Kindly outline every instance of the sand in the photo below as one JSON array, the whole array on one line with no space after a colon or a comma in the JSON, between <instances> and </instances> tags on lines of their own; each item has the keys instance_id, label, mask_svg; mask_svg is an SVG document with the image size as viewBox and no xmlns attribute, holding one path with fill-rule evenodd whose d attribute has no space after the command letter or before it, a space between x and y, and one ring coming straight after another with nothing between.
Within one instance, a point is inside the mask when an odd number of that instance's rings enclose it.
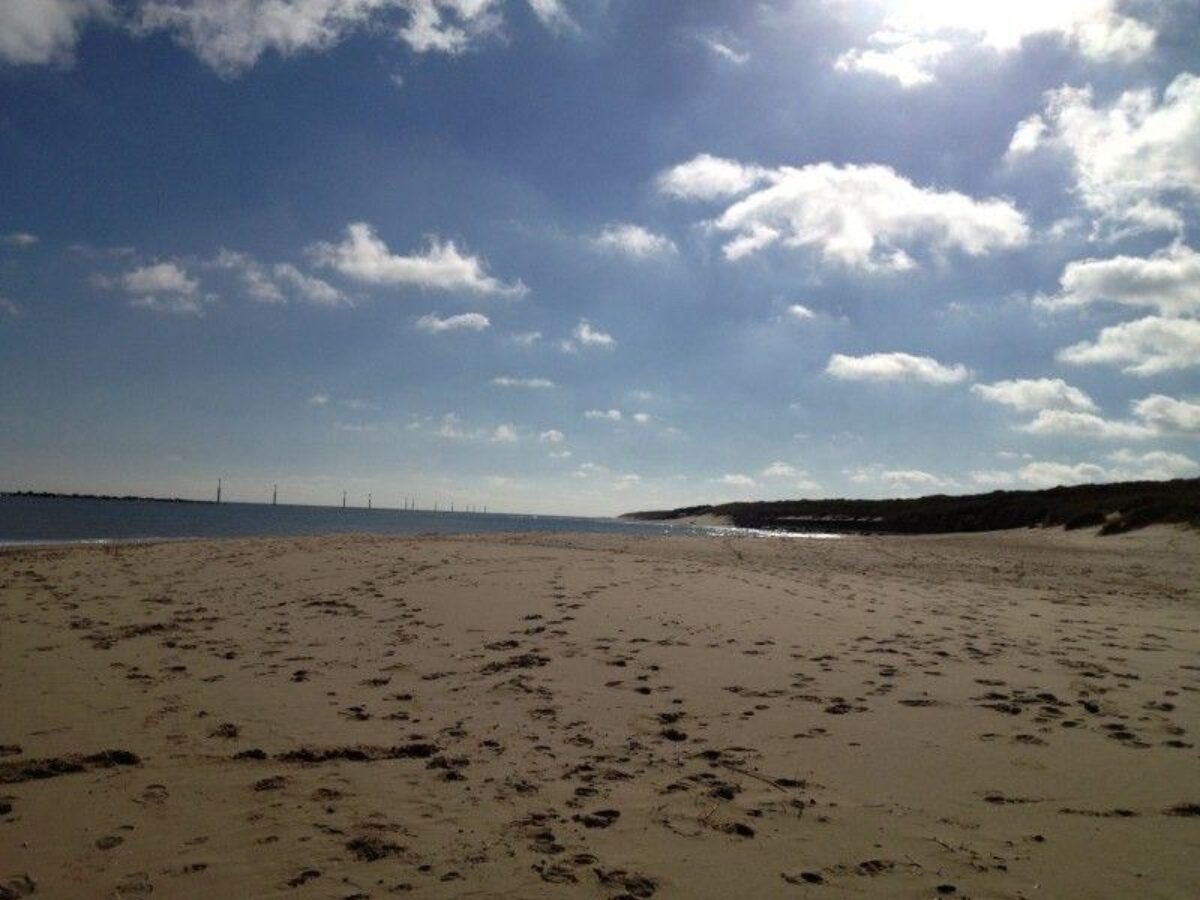
<instances>
[{"instance_id":1,"label":"sand","mask_svg":"<svg viewBox=\"0 0 1200 900\"><path fill-rule=\"evenodd\" d=\"M0 566L0 897L389 898L820 898L824 897L1185 898L1200 896L1200 604L1200 537L1159 527L1112 539L1053 531L933 537L854 537L836 541L588 536L342 537L5 550Z\"/></svg>"}]
</instances>

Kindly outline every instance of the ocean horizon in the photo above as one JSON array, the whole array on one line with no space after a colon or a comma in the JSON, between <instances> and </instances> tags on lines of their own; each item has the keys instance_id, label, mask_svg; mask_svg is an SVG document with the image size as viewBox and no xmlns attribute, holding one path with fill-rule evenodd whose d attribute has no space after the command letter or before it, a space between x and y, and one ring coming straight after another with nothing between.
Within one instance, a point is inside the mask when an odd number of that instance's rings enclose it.
<instances>
[{"instance_id":1,"label":"ocean horizon","mask_svg":"<svg viewBox=\"0 0 1200 900\"><path fill-rule=\"evenodd\" d=\"M416 510L375 508L131 498L7 495L0 495L0 546L59 543L158 540L198 538L279 537L359 533L399 535L477 533L607 533L633 535L712 534L714 529L696 526L641 522L612 518L510 513Z\"/></svg>"}]
</instances>

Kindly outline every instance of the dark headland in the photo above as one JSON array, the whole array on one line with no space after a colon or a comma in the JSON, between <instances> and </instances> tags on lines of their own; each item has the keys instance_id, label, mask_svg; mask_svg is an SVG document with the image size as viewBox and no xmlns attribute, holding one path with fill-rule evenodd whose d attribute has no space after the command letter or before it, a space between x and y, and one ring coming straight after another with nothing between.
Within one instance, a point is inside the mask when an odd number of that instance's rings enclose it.
<instances>
[{"instance_id":1,"label":"dark headland","mask_svg":"<svg viewBox=\"0 0 1200 900\"><path fill-rule=\"evenodd\" d=\"M692 520L698 517L723 520L736 527L799 532L823 531L908 534L992 531L1017 528L1061 526L1068 529L1099 526L1101 534L1119 533L1155 524L1187 524L1200 528L1200 478L1161 481L1145 481L1082 485L1033 491L1000 491L971 495L933 495L916 498L875 500L861 499L805 499L743 502L626 513L621 518L654 521Z\"/></svg>"}]
</instances>

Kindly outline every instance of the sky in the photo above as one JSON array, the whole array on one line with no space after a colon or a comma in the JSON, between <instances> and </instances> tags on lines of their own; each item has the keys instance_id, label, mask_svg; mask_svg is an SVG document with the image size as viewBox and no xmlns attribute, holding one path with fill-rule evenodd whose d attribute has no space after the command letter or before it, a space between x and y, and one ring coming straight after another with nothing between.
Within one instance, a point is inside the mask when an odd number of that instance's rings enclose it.
<instances>
[{"instance_id":1,"label":"sky","mask_svg":"<svg viewBox=\"0 0 1200 900\"><path fill-rule=\"evenodd\" d=\"M903 0L10 0L0 4L0 488L208 498L222 477L226 499L311 503L438 504L502 511L593 515L750 499L907 496L1200 475L1200 9L1189 0L1010 0L1004 4Z\"/></svg>"}]
</instances>

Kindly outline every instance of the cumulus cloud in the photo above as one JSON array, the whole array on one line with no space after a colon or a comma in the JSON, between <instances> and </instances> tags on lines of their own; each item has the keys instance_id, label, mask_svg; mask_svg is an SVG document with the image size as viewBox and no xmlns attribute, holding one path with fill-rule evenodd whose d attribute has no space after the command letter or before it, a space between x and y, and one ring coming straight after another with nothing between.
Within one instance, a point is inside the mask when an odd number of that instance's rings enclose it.
<instances>
[{"instance_id":1,"label":"cumulus cloud","mask_svg":"<svg viewBox=\"0 0 1200 900\"><path fill-rule=\"evenodd\" d=\"M418 318L416 325L418 329L434 334L464 330L479 332L490 327L490 321L487 316L479 313L464 313L443 318L431 313Z\"/></svg>"},{"instance_id":2,"label":"cumulus cloud","mask_svg":"<svg viewBox=\"0 0 1200 900\"><path fill-rule=\"evenodd\" d=\"M600 410L595 409L584 412L584 418L590 420L604 420L614 422L620 422L623 417L620 411L616 409Z\"/></svg>"},{"instance_id":3,"label":"cumulus cloud","mask_svg":"<svg viewBox=\"0 0 1200 900\"><path fill-rule=\"evenodd\" d=\"M1010 144L1009 157L1012 161L1043 146L1059 150L1073 161L1077 193L1084 204L1095 213L1100 223L1115 227L1118 234L1149 230L1183 230L1183 216L1163 203L1172 196L1200 197L1200 155L1194 149L1200 145L1200 77L1188 72L1178 75L1165 90L1160 101L1150 89L1126 91L1108 107L1096 106L1092 89L1065 86L1048 94L1044 114L1022 121Z\"/></svg>"},{"instance_id":4,"label":"cumulus cloud","mask_svg":"<svg viewBox=\"0 0 1200 900\"><path fill-rule=\"evenodd\" d=\"M757 487L757 482L751 477L747 475L738 473L728 473L712 480L716 483L730 487L741 488L750 488Z\"/></svg>"},{"instance_id":5,"label":"cumulus cloud","mask_svg":"<svg viewBox=\"0 0 1200 900\"><path fill-rule=\"evenodd\" d=\"M853 48L840 55L835 62L835 69L844 72L868 72L893 79L905 88L911 88L935 82L934 67L954 48L951 43L943 40L908 37L891 32L878 32L869 39L872 46L864 48Z\"/></svg>"},{"instance_id":6,"label":"cumulus cloud","mask_svg":"<svg viewBox=\"0 0 1200 900\"><path fill-rule=\"evenodd\" d=\"M1109 480L1108 473L1103 467L1088 463L1067 464L1057 462L1039 461L1026 464L1018 473L1021 480L1034 487L1041 488L1088 483L1097 483Z\"/></svg>"},{"instance_id":7,"label":"cumulus cloud","mask_svg":"<svg viewBox=\"0 0 1200 900\"><path fill-rule=\"evenodd\" d=\"M324 406L328 404L331 399L329 395L322 393L313 394L309 399L309 403L318 406Z\"/></svg>"},{"instance_id":8,"label":"cumulus cloud","mask_svg":"<svg viewBox=\"0 0 1200 900\"><path fill-rule=\"evenodd\" d=\"M1143 439L1155 436L1157 432L1149 426L1134 422L1107 420L1093 413L1056 409L1042 409L1031 423L1021 426L1021 430L1038 435L1066 435L1074 437L1090 437L1106 439Z\"/></svg>"},{"instance_id":9,"label":"cumulus cloud","mask_svg":"<svg viewBox=\"0 0 1200 900\"><path fill-rule=\"evenodd\" d=\"M490 440L494 443L514 443L518 441L519 435L515 426L506 422L496 427L490 436Z\"/></svg>"},{"instance_id":10,"label":"cumulus cloud","mask_svg":"<svg viewBox=\"0 0 1200 900\"><path fill-rule=\"evenodd\" d=\"M1083 341L1058 351L1057 358L1061 361L1077 365L1098 364L1121 365L1123 372L1141 376L1147 376L1200 365L1200 321L1153 316L1104 328L1094 341Z\"/></svg>"},{"instance_id":11,"label":"cumulus cloud","mask_svg":"<svg viewBox=\"0 0 1200 900\"><path fill-rule=\"evenodd\" d=\"M267 265L258 262L246 254L223 249L214 261L214 265L237 273L247 292L253 299L266 303L286 303L293 300L326 307L353 306L352 301L342 292L322 279L306 274L290 263Z\"/></svg>"},{"instance_id":12,"label":"cumulus cloud","mask_svg":"<svg viewBox=\"0 0 1200 900\"><path fill-rule=\"evenodd\" d=\"M548 28L555 31L574 31L579 28L568 12L562 0L527 0L529 6L539 20Z\"/></svg>"},{"instance_id":13,"label":"cumulus cloud","mask_svg":"<svg viewBox=\"0 0 1200 900\"><path fill-rule=\"evenodd\" d=\"M1189 402L1159 394L1153 394L1134 402L1132 406L1134 415L1150 427L1164 433L1200 434L1200 403Z\"/></svg>"},{"instance_id":14,"label":"cumulus cloud","mask_svg":"<svg viewBox=\"0 0 1200 900\"><path fill-rule=\"evenodd\" d=\"M915 469L886 469L877 463L872 465L843 470L850 482L857 484L879 484L889 491L899 493L911 493L917 491L938 489L958 486L953 479L943 478L923 470Z\"/></svg>"},{"instance_id":15,"label":"cumulus cloud","mask_svg":"<svg viewBox=\"0 0 1200 900\"><path fill-rule=\"evenodd\" d=\"M1073 261L1066 266L1060 278L1059 294L1035 299L1038 305L1052 309L1079 307L1105 302L1138 308L1150 308L1165 316L1200 315L1200 253L1178 241L1148 257L1120 255L1106 259L1089 259Z\"/></svg>"},{"instance_id":16,"label":"cumulus cloud","mask_svg":"<svg viewBox=\"0 0 1200 900\"><path fill-rule=\"evenodd\" d=\"M8 0L0 5L0 60L16 64L69 63L83 26L91 19L108 18L125 26L135 35L167 34L223 76L232 77L255 64L265 54L272 51L282 57L326 50L356 32L369 30L392 37L417 53L461 54L501 31L503 24L502 0L123 0L115 5L108 0ZM557 32L577 29L561 0L526 0L536 16L545 26Z\"/></svg>"},{"instance_id":17,"label":"cumulus cloud","mask_svg":"<svg viewBox=\"0 0 1200 900\"><path fill-rule=\"evenodd\" d=\"M708 224L713 230L731 235L722 248L727 260L743 259L775 244L814 250L824 262L866 270L904 271L917 265L906 248L921 247L938 256L954 250L973 256L1025 244L1030 231L1023 215L1005 199L976 200L958 192L919 187L884 165L837 165L826 163L768 169L703 155L663 173L658 183L662 192L685 199L708 199L740 197Z\"/></svg>"},{"instance_id":18,"label":"cumulus cloud","mask_svg":"<svg viewBox=\"0 0 1200 900\"><path fill-rule=\"evenodd\" d=\"M25 232L15 232L4 235L0 242L8 246L24 249L32 246L38 243L39 239L36 235Z\"/></svg>"},{"instance_id":19,"label":"cumulus cloud","mask_svg":"<svg viewBox=\"0 0 1200 900\"><path fill-rule=\"evenodd\" d=\"M677 252L676 246L670 239L652 232L638 225L629 223L615 223L606 226L593 241L593 245L602 250L619 253L632 258L641 259L671 255Z\"/></svg>"},{"instance_id":20,"label":"cumulus cloud","mask_svg":"<svg viewBox=\"0 0 1200 900\"><path fill-rule=\"evenodd\" d=\"M776 461L764 468L761 473L761 477L768 478L792 478L797 477L802 473L793 466L785 462Z\"/></svg>"},{"instance_id":21,"label":"cumulus cloud","mask_svg":"<svg viewBox=\"0 0 1200 900\"><path fill-rule=\"evenodd\" d=\"M549 379L541 378L524 378L505 376L499 376L490 380L493 386L509 388L540 389L546 389L555 387L555 383Z\"/></svg>"},{"instance_id":22,"label":"cumulus cloud","mask_svg":"<svg viewBox=\"0 0 1200 900\"><path fill-rule=\"evenodd\" d=\"M135 29L140 33L166 32L222 75L231 76L255 64L263 54L272 51L284 57L327 49L357 31L372 28L390 35L417 53L459 54L472 48L480 39L497 32L502 22L499 0L142 0L134 15ZM547 8L553 4L545 0L540 5Z\"/></svg>"},{"instance_id":23,"label":"cumulus cloud","mask_svg":"<svg viewBox=\"0 0 1200 900\"><path fill-rule=\"evenodd\" d=\"M1097 406L1085 392L1059 379L1040 378L997 381L991 384L976 384L971 387L972 392L986 401L1009 406L1020 411L1034 411L1048 409L1062 409L1082 411L1093 411Z\"/></svg>"},{"instance_id":24,"label":"cumulus cloud","mask_svg":"<svg viewBox=\"0 0 1200 900\"><path fill-rule=\"evenodd\" d=\"M582 318L572 333L574 341L583 346L604 347L614 347L617 341L609 334L593 327L588 320Z\"/></svg>"},{"instance_id":25,"label":"cumulus cloud","mask_svg":"<svg viewBox=\"0 0 1200 900\"><path fill-rule=\"evenodd\" d=\"M631 418L637 423L643 425L649 424L652 420L652 416L650 414L643 412L638 412L633 414Z\"/></svg>"},{"instance_id":26,"label":"cumulus cloud","mask_svg":"<svg viewBox=\"0 0 1200 900\"><path fill-rule=\"evenodd\" d=\"M792 304L787 307L785 314L788 318L794 321L805 321L815 318L815 314L812 310L805 306L800 304Z\"/></svg>"},{"instance_id":27,"label":"cumulus cloud","mask_svg":"<svg viewBox=\"0 0 1200 900\"><path fill-rule=\"evenodd\" d=\"M1164 451L1152 451L1140 454L1127 450L1119 450L1109 455L1108 459L1117 465L1107 473L1114 480L1170 480L1176 478L1190 477L1200 472L1200 464L1184 454Z\"/></svg>"},{"instance_id":28,"label":"cumulus cloud","mask_svg":"<svg viewBox=\"0 0 1200 900\"><path fill-rule=\"evenodd\" d=\"M539 441L543 443L558 444L562 443L565 439L565 435L562 431L555 429L550 429L539 433Z\"/></svg>"},{"instance_id":29,"label":"cumulus cloud","mask_svg":"<svg viewBox=\"0 0 1200 900\"><path fill-rule=\"evenodd\" d=\"M129 305L157 312L198 316L203 315L205 305L211 298L201 294L199 290L199 282L188 274L180 265L172 261L166 261L136 268L119 277L116 283L132 298Z\"/></svg>"},{"instance_id":30,"label":"cumulus cloud","mask_svg":"<svg viewBox=\"0 0 1200 900\"><path fill-rule=\"evenodd\" d=\"M1183 454L1158 450L1140 453L1124 449L1111 454L1106 458L1112 465L1101 465L1094 463L1066 463L1051 461L1036 461L1023 466L1016 474L1023 483L1036 488L1047 488L1062 485L1137 480L1166 480L1193 476L1200 472L1200 464Z\"/></svg>"},{"instance_id":31,"label":"cumulus cloud","mask_svg":"<svg viewBox=\"0 0 1200 900\"><path fill-rule=\"evenodd\" d=\"M453 242L430 237L423 251L409 255L393 254L368 223L353 223L347 226L344 239L338 244L322 242L312 246L310 253L319 264L333 268L347 277L369 284L381 286L411 286L427 289L490 295L522 296L528 289L519 281L507 284L486 273L484 264L479 258L461 253Z\"/></svg>"},{"instance_id":32,"label":"cumulus cloud","mask_svg":"<svg viewBox=\"0 0 1200 900\"><path fill-rule=\"evenodd\" d=\"M661 174L657 181L658 189L664 194L686 200L713 200L733 197L743 193L768 176L767 170L756 166L747 166L735 161L721 158L704 153Z\"/></svg>"},{"instance_id":33,"label":"cumulus cloud","mask_svg":"<svg viewBox=\"0 0 1200 900\"><path fill-rule=\"evenodd\" d=\"M985 48L999 54L1017 50L1028 36L1049 35L1057 37L1085 57L1098 62L1127 62L1145 55L1153 45L1157 33L1148 25L1120 13L1120 0L1016 0L1004 4L961 2L948 3L943 0L891 0L886 7L888 14L868 38L866 47L851 48L837 59L834 66L840 71L869 72L891 78L907 89L934 82L936 66L954 49L973 50Z\"/></svg>"},{"instance_id":34,"label":"cumulus cloud","mask_svg":"<svg viewBox=\"0 0 1200 900\"><path fill-rule=\"evenodd\" d=\"M81 30L89 19L105 15L109 10L108 0L8 0L0 4L0 61L16 65L35 64L70 64Z\"/></svg>"},{"instance_id":35,"label":"cumulus cloud","mask_svg":"<svg viewBox=\"0 0 1200 900\"><path fill-rule=\"evenodd\" d=\"M916 356L900 352L870 354L857 357L840 354L832 355L825 369L826 373L838 379L858 381L918 381L934 384L951 384L965 381L971 373L961 364L946 365L928 357Z\"/></svg>"}]
</instances>

